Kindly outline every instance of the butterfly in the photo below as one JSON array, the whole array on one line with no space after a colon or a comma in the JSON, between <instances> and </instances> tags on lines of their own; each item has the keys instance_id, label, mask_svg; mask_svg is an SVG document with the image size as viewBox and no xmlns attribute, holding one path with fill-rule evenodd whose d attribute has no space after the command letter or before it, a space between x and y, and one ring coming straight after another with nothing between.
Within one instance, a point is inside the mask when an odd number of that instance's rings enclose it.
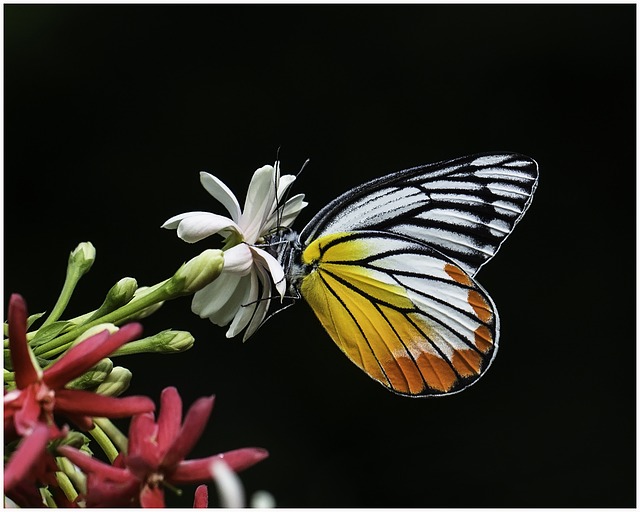
<instances>
[{"instance_id":1,"label":"butterfly","mask_svg":"<svg viewBox=\"0 0 640 512\"><path fill-rule=\"evenodd\" d=\"M284 268L290 295L306 300L334 342L348 358L373 379L397 394L414 397L437 396L459 392L477 381L488 368L496 355L499 339L499 316L493 300L475 278L480 268L492 258L529 207L538 182L538 165L533 159L513 152L474 155L408 169L367 182L341 195L319 211L298 235L289 229L279 230L265 238L266 246Z\"/></svg>"}]
</instances>

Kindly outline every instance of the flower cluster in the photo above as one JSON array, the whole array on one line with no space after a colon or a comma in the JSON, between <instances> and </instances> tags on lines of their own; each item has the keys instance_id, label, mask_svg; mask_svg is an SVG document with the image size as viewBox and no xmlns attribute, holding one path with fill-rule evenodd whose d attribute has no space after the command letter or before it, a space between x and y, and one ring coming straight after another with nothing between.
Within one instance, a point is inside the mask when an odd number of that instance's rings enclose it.
<instances>
[{"instance_id":1,"label":"flower cluster","mask_svg":"<svg viewBox=\"0 0 640 512\"><path fill-rule=\"evenodd\" d=\"M244 497L236 473L254 465L268 456L263 448L242 448L198 459L187 459L204 430L213 408L214 396L197 399L183 416L182 400L176 388L168 385L162 392L157 417L153 400L144 396L123 396L133 376L130 370L113 364L112 359L135 353L174 353L190 349L195 341L189 332L168 330L143 338L140 320L158 310L165 301L193 294L192 311L216 324L228 327L227 338L244 331L244 339L254 333L266 316L273 286L282 297L286 289L284 270L276 259L260 247L267 235L290 225L305 205L302 194L285 199L295 176L281 175L277 164L260 168L254 173L242 210L236 197L218 178L201 172L201 181L206 190L226 208L230 217L204 212L191 212L170 218L162 227L177 229L178 237L193 243L216 233L225 237L222 249L208 249L181 266L172 276L151 287L139 287L135 279L125 276L109 290L99 308L74 318L61 319L78 282L92 267L97 252L89 242L81 243L69 256L66 278L57 302L37 329L32 328L45 314L28 315L25 300L18 294L11 295L5 327L4 416L5 459L4 478L5 501L21 507L125 507L130 506L165 507L165 490L178 490L182 484L216 482L223 506L244 506ZM201 484L194 497L194 507L208 506L208 488ZM130 419L127 436L119 430L111 419ZM254 498L253 503L271 507L272 499L267 493L266 498ZM102 460L92 456L95 443L103 452Z\"/></svg>"},{"instance_id":2,"label":"flower cluster","mask_svg":"<svg viewBox=\"0 0 640 512\"><path fill-rule=\"evenodd\" d=\"M43 371L39 366L27 341L27 312L25 300L15 293L10 299L8 319L10 353L15 376L15 389L4 394L5 426L5 440L18 442L5 468L4 493L19 506L37 507L42 505L41 487L48 485L52 504L68 506L80 502L87 506L109 507L126 506L164 507L164 486L204 482L212 478L212 463L223 459L233 471L243 470L265 458L268 452L259 448L242 448L202 459L184 460L203 432L213 406L213 397L201 398L193 404L182 423L182 401L175 387L166 388L162 393L160 414L156 423L153 413L155 406L149 398L138 396L116 398L89 391L65 388L71 381L91 369L99 361L141 334L141 326L136 323L125 325L113 334L106 330L81 341ZM89 431L95 428L93 417L110 418L132 417L129 433L128 449L120 452L111 465L98 461L82 450L71 445L79 438L69 435L69 427L59 428L55 421L58 415L66 417L82 430ZM57 454L65 457L86 473L86 481L70 500L68 489L61 489L59 474L63 469L53 456Z\"/></svg>"}]
</instances>

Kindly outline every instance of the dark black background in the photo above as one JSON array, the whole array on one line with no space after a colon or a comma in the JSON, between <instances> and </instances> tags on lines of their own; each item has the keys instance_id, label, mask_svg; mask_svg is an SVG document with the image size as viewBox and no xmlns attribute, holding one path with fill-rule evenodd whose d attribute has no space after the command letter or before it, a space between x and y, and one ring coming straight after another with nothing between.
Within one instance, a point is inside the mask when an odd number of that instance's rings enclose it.
<instances>
[{"instance_id":1,"label":"dark black background","mask_svg":"<svg viewBox=\"0 0 640 512\"><path fill-rule=\"evenodd\" d=\"M635 506L635 6L386 5L5 6L5 291L23 293L33 313L51 308L62 285L67 254L79 241L92 240L98 260L73 297L69 316L94 309L117 278L133 276L142 284L155 284L218 239L188 245L159 227L170 215L199 209L224 213L199 185L198 171L206 170L222 178L242 199L253 169L273 161L279 147L284 172L296 172L307 157L312 161L295 186L311 203L296 225L300 228L324 203L358 183L407 167L483 151L510 150L530 155L540 163L541 181L531 209L495 259L478 276L501 310L501 350L486 377L464 393L442 399L415 400L394 396L366 377L339 352L304 303L279 315L245 344L190 313L188 297L173 302L143 322L148 335L168 327L192 331L198 342L190 352L173 356L138 356L116 361L135 371L131 391L157 397L164 386L177 385L189 405L196 397L216 393L217 401L210 424L193 457L248 445L267 447L271 458L241 475L248 493L267 488L283 507L474 507L479 506L588 507ZM171 504L190 505L191 490Z\"/></svg>"}]
</instances>

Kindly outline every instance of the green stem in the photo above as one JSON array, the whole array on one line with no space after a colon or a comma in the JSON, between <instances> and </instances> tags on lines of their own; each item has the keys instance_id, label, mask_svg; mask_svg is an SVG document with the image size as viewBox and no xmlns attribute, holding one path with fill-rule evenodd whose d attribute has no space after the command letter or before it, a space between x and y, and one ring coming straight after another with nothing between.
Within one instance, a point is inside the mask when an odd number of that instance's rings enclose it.
<instances>
[{"instance_id":1,"label":"green stem","mask_svg":"<svg viewBox=\"0 0 640 512\"><path fill-rule=\"evenodd\" d=\"M58 320L66 308L69 302L75 288L83 274L81 272L76 266L69 265L63 287L63 288L54 307L49 315L40 328L45 327Z\"/></svg>"},{"instance_id":2,"label":"green stem","mask_svg":"<svg viewBox=\"0 0 640 512\"><path fill-rule=\"evenodd\" d=\"M135 317L137 313L159 302L173 298L181 294L171 294L171 287L163 286L171 280L166 280L152 288L144 295L131 301L127 304L103 316L85 324L74 328L69 332L35 348L34 351L35 355L50 359L62 352L68 349L72 342L79 336L91 327L104 323L112 323L117 325L121 324L130 318Z\"/></svg>"},{"instance_id":3,"label":"green stem","mask_svg":"<svg viewBox=\"0 0 640 512\"><path fill-rule=\"evenodd\" d=\"M55 474L58 484L69 501L72 502L78 497L78 493L69 477L63 472L57 471Z\"/></svg>"},{"instance_id":4,"label":"green stem","mask_svg":"<svg viewBox=\"0 0 640 512\"><path fill-rule=\"evenodd\" d=\"M127 453L128 449L128 439L109 419L105 418L94 418L94 424L101 428L103 432L107 435L120 452Z\"/></svg>"},{"instance_id":5,"label":"green stem","mask_svg":"<svg viewBox=\"0 0 640 512\"><path fill-rule=\"evenodd\" d=\"M110 462L112 463L118 455L119 453L116 447L112 442L105 432L94 422L94 428L89 431L89 433L96 441L102 449L107 456Z\"/></svg>"}]
</instances>

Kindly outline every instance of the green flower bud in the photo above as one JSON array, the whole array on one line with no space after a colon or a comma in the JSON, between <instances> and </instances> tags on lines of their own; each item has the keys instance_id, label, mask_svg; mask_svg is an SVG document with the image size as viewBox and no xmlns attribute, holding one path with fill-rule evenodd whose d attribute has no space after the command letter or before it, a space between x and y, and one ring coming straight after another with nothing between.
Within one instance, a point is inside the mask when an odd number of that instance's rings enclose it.
<instances>
[{"instance_id":1,"label":"green flower bud","mask_svg":"<svg viewBox=\"0 0 640 512\"><path fill-rule=\"evenodd\" d=\"M125 305L131 301L134 296L137 289L137 281L133 278L127 277L118 281L109 291L103 303L91 316L87 321L88 322L101 317Z\"/></svg>"},{"instance_id":2,"label":"green flower bud","mask_svg":"<svg viewBox=\"0 0 640 512\"><path fill-rule=\"evenodd\" d=\"M83 275L89 271L95 260L96 252L94 246L89 242L83 242L78 245L70 254L68 266L77 268L80 275Z\"/></svg>"},{"instance_id":3,"label":"green flower bud","mask_svg":"<svg viewBox=\"0 0 640 512\"><path fill-rule=\"evenodd\" d=\"M79 377L69 382L66 387L72 389L82 389L87 390L92 389L99 385L108 378L114 368L113 363L109 358L103 359L87 372Z\"/></svg>"},{"instance_id":4,"label":"green flower bud","mask_svg":"<svg viewBox=\"0 0 640 512\"><path fill-rule=\"evenodd\" d=\"M116 366L102 383L96 388L95 392L99 394L113 397L118 396L128 389L131 381L132 375L131 371L123 367Z\"/></svg>"},{"instance_id":5,"label":"green flower bud","mask_svg":"<svg viewBox=\"0 0 640 512\"><path fill-rule=\"evenodd\" d=\"M223 251L215 249L208 249L202 253L181 266L171 279L167 283L167 287L168 291L172 296L187 295L194 293L213 281L222 271L224 264Z\"/></svg>"},{"instance_id":6,"label":"green flower bud","mask_svg":"<svg viewBox=\"0 0 640 512\"><path fill-rule=\"evenodd\" d=\"M158 333L158 336L163 335L161 340L158 341L157 346L163 349L158 352L169 353L177 353L185 351L189 349L194 345L195 339L188 331L177 331L169 330Z\"/></svg>"},{"instance_id":7,"label":"green flower bud","mask_svg":"<svg viewBox=\"0 0 640 512\"><path fill-rule=\"evenodd\" d=\"M137 340L132 341L119 348L112 356L128 355L142 353L176 353L185 351L191 348L195 342L194 338L190 333L185 331L165 330L153 336Z\"/></svg>"},{"instance_id":8,"label":"green flower bud","mask_svg":"<svg viewBox=\"0 0 640 512\"><path fill-rule=\"evenodd\" d=\"M131 317L127 317L127 321L137 320L140 319L145 318L156 312L157 310L161 308L165 301L161 301L141 310ZM145 296L148 293L155 290L157 288L145 287L141 287L136 290L134 295L134 299L138 299Z\"/></svg>"}]
</instances>

